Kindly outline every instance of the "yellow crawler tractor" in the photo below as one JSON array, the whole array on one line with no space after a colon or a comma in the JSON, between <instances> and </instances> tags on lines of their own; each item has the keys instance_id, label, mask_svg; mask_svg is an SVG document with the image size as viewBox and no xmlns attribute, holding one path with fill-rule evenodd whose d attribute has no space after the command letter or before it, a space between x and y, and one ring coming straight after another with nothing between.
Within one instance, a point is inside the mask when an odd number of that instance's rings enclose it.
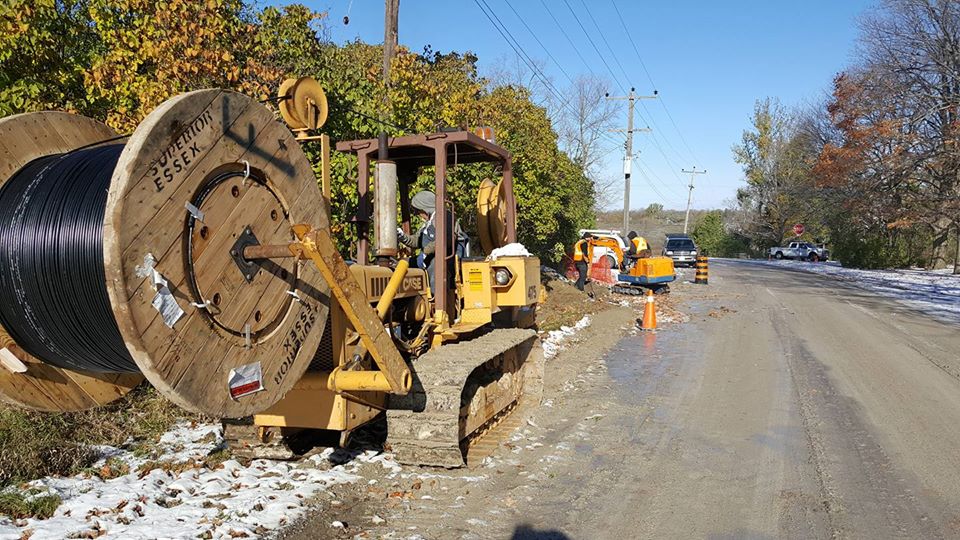
<instances>
[{"instance_id":1,"label":"yellow crawler tractor","mask_svg":"<svg viewBox=\"0 0 960 540\"><path fill-rule=\"evenodd\" d=\"M269 409L253 416L252 425L226 423L226 432L236 451L256 456L288 457L292 450L281 440L284 434L313 429L341 432L341 440L385 411L388 431L387 444L401 462L448 467L461 467L472 444L493 425L522 403L539 402L542 392L543 354L534 327L536 306L540 293L540 262L535 256L511 256L462 258L455 255L452 202L447 198L446 179L449 165L488 162L503 173L499 182L484 180L476 196L479 245L486 254L516 241L511 155L505 149L469 131L450 131L388 138L387 160L374 160L380 151L378 139L341 141L335 149L357 156L358 187L356 259L369 264L344 263L326 232L294 228L298 240L286 246L243 245L243 264L256 265L258 260L291 257L309 258L321 269L333 292L328 327L309 371L286 396ZM436 208L447 208L447 219L435 218L437 262L433 281L422 268L411 268L408 258L399 256L396 227L398 220L405 234L412 233L410 188L423 168L434 167ZM312 78L285 81L278 97L282 116L301 141L311 138L307 133L320 127L315 119L325 117L325 97ZM325 149L322 185L325 204L329 204L328 154ZM369 192L371 164L375 170L374 193ZM374 224L375 250L371 248L370 225ZM318 103L315 107L288 104Z\"/></svg>"},{"instance_id":2,"label":"yellow crawler tractor","mask_svg":"<svg viewBox=\"0 0 960 540\"><path fill-rule=\"evenodd\" d=\"M323 90L311 78L284 82L277 100L286 128L266 106L240 93L207 89L175 96L153 111L130 136L120 136L96 120L59 112L28 113L0 119L0 297L18 300L0 303L0 400L37 411L74 411L100 406L118 399L145 380L179 406L217 418L247 420L227 423L226 436L239 454L287 456L283 436L312 429L347 435L375 419L386 417L387 443L402 462L448 467L463 466L472 442L525 402L538 402L542 391L543 354L533 324L540 286L538 259L528 256L460 257L454 248L454 213L446 190L447 167L468 163L492 163L503 174L499 182L485 181L477 194L478 243L486 255L517 240L510 153L472 132L456 131L389 138L386 159L376 160L378 140L339 141L337 150L355 155L358 163L354 261L347 261L338 251L330 226L329 138L317 132L328 114ZM397 246L397 226L411 234L410 187L424 167L435 168L436 247L433 272L415 266ZM321 188L299 143L319 139L323 155Z\"/></svg>"}]
</instances>

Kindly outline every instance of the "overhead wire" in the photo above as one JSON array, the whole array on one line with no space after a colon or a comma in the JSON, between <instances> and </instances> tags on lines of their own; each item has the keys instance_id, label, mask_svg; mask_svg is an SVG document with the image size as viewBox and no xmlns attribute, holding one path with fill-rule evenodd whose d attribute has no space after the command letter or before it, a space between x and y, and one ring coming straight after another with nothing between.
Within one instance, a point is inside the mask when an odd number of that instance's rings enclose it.
<instances>
[{"instance_id":1,"label":"overhead wire","mask_svg":"<svg viewBox=\"0 0 960 540\"><path fill-rule=\"evenodd\" d=\"M570 12L576 22L584 34L612 78L620 88L621 92L625 92L625 86L623 85L610 67L603 55L577 16L576 13L570 5L568 0L562 0Z\"/></svg>"},{"instance_id":2,"label":"overhead wire","mask_svg":"<svg viewBox=\"0 0 960 540\"><path fill-rule=\"evenodd\" d=\"M596 29L598 34L609 52L615 63L619 68L625 79L625 80L629 81L630 77L626 72L613 49L612 48L606 38L603 31L601 30L588 6L584 0L580 0L582 6Z\"/></svg>"},{"instance_id":3,"label":"overhead wire","mask_svg":"<svg viewBox=\"0 0 960 540\"><path fill-rule=\"evenodd\" d=\"M506 26L486 0L473 0L491 23L517 55L523 63L527 65L548 91L560 100L562 108L569 108L569 104L563 100L562 95L548 79L519 42ZM558 65L566 78L572 83L572 79L536 35L524 19L510 3L509 0L505 0L508 6L524 27L544 50L554 63ZM563 28L546 3L542 0L542 4L589 71L594 73L575 44ZM600 135L607 140L617 145L613 148L623 148L623 142L614 138L609 134L604 132ZM581 29L597 53L603 58L598 48L581 23ZM618 86L624 88L607 63L603 61L608 71ZM669 159L656 140L654 140L660 154L669 162ZM568 1L564 0L567 7L576 17ZM673 171L678 180L683 180ZM596 27L596 20L590 15ZM638 156L629 156L633 160ZM576 113L571 107L571 112ZM621 63L620 68L624 71ZM606 151L603 155L610 153Z\"/></svg>"},{"instance_id":4,"label":"overhead wire","mask_svg":"<svg viewBox=\"0 0 960 540\"><path fill-rule=\"evenodd\" d=\"M682 204L672 197L666 196L657 186L654 182L654 178L664 186L668 185L654 173L652 169L645 168L639 160L634 160L638 170L640 173L646 180L650 188L659 198L665 204L677 206L682 206Z\"/></svg>"},{"instance_id":5,"label":"overhead wire","mask_svg":"<svg viewBox=\"0 0 960 540\"><path fill-rule=\"evenodd\" d=\"M580 0L584 10L597 32L609 52L611 57L619 68L628 81L630 77L627 74L615 51L613 50L587 4L582 0ZM653 126L651 137L655 140L662 137L667 147L675 153L682 160L684 159L667 138L663 137L663 132L657 123L654 116L647 107L645 101L641 99L639 103L648 120L648 124ZM670 166L676 168L675 164L670 164ZM628 32L628 38L632 39ZM655 87L651 79L651 85Z\"/></svg>"},{"instance_id":6,"label":"overhead wire","mask_svg":"<svg viewBox=\"0 0 960 540\"><path fill-rule=\"evenodd\" d=\"M548 91L557 98L560 103L565 106L566 102L562 95L557 91L549 80L519 43L512 35L493 10L485 0L473 0L494 27L521 60L541 82Z\"/></svg>"},{"instance_id":7,"label":"overhead wire","mask_svg":"<svg viewBox=\"0 0 960 540\"><path fill-rule=\"evenodd\" d=\"M653 126L651 138L655 144L659 153L662 155L668 167L675 178L683 184L683 181L676 172L680 167L669 158L660 143L659 139L663 139L664 144L678 157L683 160L682 156L670 142L669 139L663 136L663 132L659 127L654 116L647 107L643 99L639 100L641 108L645 114L646 118L649 120L648 124ZM616 53L609 44L606 39L595 18L590 10L588 5L582 0L580 1L584 9L610 53L610 56L614 59L615 63L619 66L625 77L629 78L620 62ZM584 28L581 23L581 28L602 59L602 55ZM655 87L652 80L649 76L649 73L644 65L644 70L647 74L651 84ZM639 53L634 43L634 49L639 59ZM632 37L627 30L627 37L632 41ZM564 0L568 8L572 10L566 0ZM621 24L625 27L621 16L620 20ZM640 118L644 118L642 114Z\"/></svg>"},{"instance_id":8,"label":"overhead wire","mask_svg":"<svg viewBox=\"0 0 960 540\"><path fill-rule=\"evenodd\" d=\"M504 0L504 2L519 20L526 30L536 41L548 56L557 66L571 84L575 84L574 80L566 71L561 63L554 57L550 51L542 42L534 31L530 27L525 20L517 11L510 2L509 0Z\"/></svg>"},{"instance_id":9,"label":"overhead wire","mask_svg":"<svg viewBox=\"0 0 960 540\"><path fill-rule=\"evenodd\" d=\"M486 0L473 0L494 27L524 64L533 72L534 76L538 78L550 94L556 98L560 107L576 115L577 111L569 104L569 100L559 91L536 64L520 43L513 35ZM616 144L622 144L605 132L600 135ZM526 25L527 31L533 34L532 30Z\"/></svg>"},{"instance_id":10,"label":"overhead wire","mask_svg":"<svg viewBox=\"0 0 960 540\"><path fill-rule=\"evenodd\" d=\"M634 51L638 61L652 87L657 88L657 87L639 52L639 49L632 37L632 35L626 25L624 16L620 11L614 0L610 0L618 16L618 19ZM698 157L686 140L674 119L662 96L659 100L667 116L678 135L682 143L693 159L699 161Z\"/></svg>"}]
</instances>

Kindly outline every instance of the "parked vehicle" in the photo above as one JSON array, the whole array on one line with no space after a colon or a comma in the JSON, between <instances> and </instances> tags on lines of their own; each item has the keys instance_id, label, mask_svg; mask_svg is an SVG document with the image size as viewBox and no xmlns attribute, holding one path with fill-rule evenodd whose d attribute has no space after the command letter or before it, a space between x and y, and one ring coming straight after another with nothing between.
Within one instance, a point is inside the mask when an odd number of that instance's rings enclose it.
<instances>
[{"instance_id":1,"label":"parked vehicle","mask_svg":"<svg viewBox=\"0 0 960 540\"><path fill-rule=\"evenodd\" d=\"M798 241L791 242L785 247L774 247L769 249L769 255L776 259L789 259L806 260L814 262L829 260L829 252L823 244L815 245L807 242Z\"/></svg>"},{"instance_id":2,"label":"parked vehicle","mask_svg":"<svg viewBox=\"0 0 960 540\"><path fill-rule=\"evenodd\" d=\"M676 266L682 265L693 266L695 262L698 251L696 244L690 237L684 234L666 234L667 239L662 250L662 255L671 258Z\"/></svg>"}]
</instances>

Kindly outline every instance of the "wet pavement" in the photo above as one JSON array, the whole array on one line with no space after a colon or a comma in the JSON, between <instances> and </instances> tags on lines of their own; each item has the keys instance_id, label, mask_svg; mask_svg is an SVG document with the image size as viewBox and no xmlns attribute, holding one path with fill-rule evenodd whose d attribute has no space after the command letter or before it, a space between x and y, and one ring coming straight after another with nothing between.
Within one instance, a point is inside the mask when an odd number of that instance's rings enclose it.
<instances>
[{"instance_id":1,"label":"wet pavement","mask_svg":"<svg viewBox=\"0 0 960 540\"><path fill-rule=\"evenodd\" d=\"M359 497L348 519L357 525L343 535L396 538L706 538L955 537L960 535L960 431L954 427L960 422L960 338L953 328L824 278L735 263L711 264L711 285L703 287L678 282L673 291L690 322L663 324L654 335L635 330L636 308L614 308L596 315L592 325L547 365L547 389L543 406L490 458L468 470L442 471L411 468L401 475L377 480L383 490L413 493L409 498ZM335 511L318 518L318 526L338 515ZM369 525L374 514L383 522Z\"/></svg>"}]
</instances>

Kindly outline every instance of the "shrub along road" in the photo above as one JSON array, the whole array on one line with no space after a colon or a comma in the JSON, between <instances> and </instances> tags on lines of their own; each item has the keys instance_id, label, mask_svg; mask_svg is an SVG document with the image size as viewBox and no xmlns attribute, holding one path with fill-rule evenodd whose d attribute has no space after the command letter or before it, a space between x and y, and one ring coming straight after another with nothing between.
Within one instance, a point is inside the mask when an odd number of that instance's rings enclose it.
<instances>
[{"instance_id":1,"label":"shrub along road","mask_svg":"<svg viewBox=\"0 0 960 540\"><path fill-rule=\"evenodd\" d=\"M896 303L831 278L759 265L727 261L711 263L710 286L677 285L672 297L691 318L688 324L667 324L654 336L630 330L636 308L618 307L595 314L593 323L548 364L548 401L493 456L470 470L447 471L407 468L405 473L337 494L342 502L314 515L292 532L338 531L344 535L492 538L761 537L939 537L960 535L960 429L960 337L954 328ZM616 344L603 354L604 343Z\"/></svg>"}]
</instances>

